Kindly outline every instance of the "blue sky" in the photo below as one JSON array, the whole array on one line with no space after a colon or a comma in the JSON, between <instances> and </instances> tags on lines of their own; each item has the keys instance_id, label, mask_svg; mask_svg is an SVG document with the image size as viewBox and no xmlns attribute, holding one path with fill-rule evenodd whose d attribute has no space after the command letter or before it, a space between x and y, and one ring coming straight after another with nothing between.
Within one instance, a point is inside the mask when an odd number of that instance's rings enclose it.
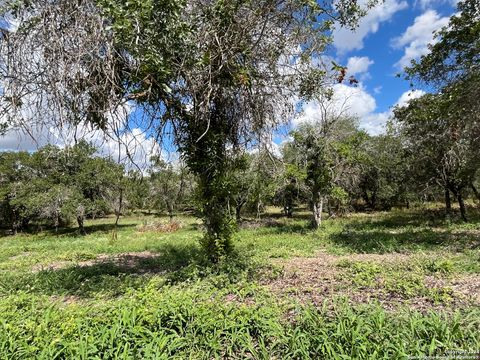
<instances>
[{"instance_id":1,"label":"blue sky","mask_svg":"<svg viewBox=\"0 0 480 360\"><path fill-rule=\"evenodd\" d=\"M359 116L361 125L368 131L374 134L381 132L383 125L390 114L391 107L398 103L405 103L409 99L423 94L422 89L411 89L408 82L395 76L404 66L409 64L411 59L415 59L427 52L427 44L432 43L432 33L447 24L449 18L456 10L456 0L385 0L385 2L371 10L367 16L361 21L357 30L353 32L342 29L334 31L334 45L328 54L341 64L349 67L349 72L360 80L360 84L355 90L345 85L338 85L336 89L340 96L348 97L347 105L348 111ZM310 109L306 108L306 113L315 114L315 105L310 103Z\"/></svg>"}]
</instances>

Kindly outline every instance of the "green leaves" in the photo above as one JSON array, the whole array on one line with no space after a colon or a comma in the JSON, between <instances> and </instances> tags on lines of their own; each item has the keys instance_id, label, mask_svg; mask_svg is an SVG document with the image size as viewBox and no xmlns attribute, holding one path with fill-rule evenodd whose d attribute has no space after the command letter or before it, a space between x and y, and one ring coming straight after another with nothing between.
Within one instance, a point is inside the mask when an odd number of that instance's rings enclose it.
<instances>
[{"instance_id":1,"label":"green leaves","mask_svg":"<svg viewBox=\"0 0 480 360\"><path fill-rule=\"evenodd\" d=\"M77 216L78 207L83 207L86 216L97 217L110 211L115 191L124 174L123 166L119 165L108 159L93 156L95 148L85 142L81 141L75 146L62 149L49 145L32 154L26 153L4 153L0 155L0 218L15 231L31 222L46 222L56 228L66 225Z\"/></svg>"},{"instance_id":2,"label":"green leaves","mask_svg":"<svg viewBox=\"0 0 480 360\"><path fill-rule=\"evenodd\" d=\"M414 64L405 70L409 76L442 87L461 79L473 72L479 72L480 52L480 4L475 0L463 0L458 3L458 13L451 17L448 25L440 30L436 35L437 42L431 46L430 51L427 55L422 56L420 60L413 63Z\"/></svg>"}]
</instances>

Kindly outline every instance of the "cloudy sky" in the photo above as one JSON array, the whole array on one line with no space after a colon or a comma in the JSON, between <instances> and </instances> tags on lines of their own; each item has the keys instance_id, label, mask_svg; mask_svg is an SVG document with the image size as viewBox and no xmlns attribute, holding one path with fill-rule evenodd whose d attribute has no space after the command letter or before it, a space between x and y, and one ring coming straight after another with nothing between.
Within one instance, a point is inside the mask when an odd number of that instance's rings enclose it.
<instances>
[{"instance_id":1,"label":"cloudy sky","mask_svg":"<svg viewBox=\"0 0 480 360\"><path fill-rule=\"evenodd\" d=\"M339 83L336 87L336 98L345 99L350 112L359 116L362 127L374 135L382 132L383 126L390 115L391 107L397 104L404 104L413 97L417 97L423 94L422 89L410 89L408 82L395 76L402 71L403 67L409 65L412 59L416 59L428 52L427 46L434 41L432 33L447 24L450 16L456 11L456 0L386 0L383 4L375 8L361 21L358 29L353 33L344 29L339 29L334 32L334 45L330 55L339 63L348 67L349 75L353 75L361 82L356 89ZM309 103L305 109L304 120L315 116L315 103Z\"/></svg>"},{"instance_id":2,"label":"cloudy sky","mask_svg":"<svg viewBox=\"0 0 480 360\"><path fill-rule=\"evenodd\" d=\"M455 11L456 0L385 0L383 4L376 7L363 19L355 32L339 29L333 32L334 44L327 55L338 63L348 67L348 76L352 75L360 81L358 88L342 84L335 85L335 101L349 112L358 116L362 127L372 134L381 133L394 104L405 104L409 99L424 94L421 89L410 90L408 82L395 76L409 62L427 52L427 45L433 41L433 32L447 24L449 18ZM0 139L0 150L32 150L48 141L56 142L61 144L66 142L62 132L54 131L49 138L45 137L37 143L24 134L10 133ZM157 146L140 129L132 127L131 133L124 135L125 143L144 144L143 148L137 158L142 158ZM94 132L87 131L93 142L102 149L101 152L117 156L119 152L118 145ZM317 104L312 102L304 105L304 113L290 125L294 126L300 121L314 120L317 113ZM278 143L284 141L286 137L278 136Z\"/></svg>"}]
</instances>

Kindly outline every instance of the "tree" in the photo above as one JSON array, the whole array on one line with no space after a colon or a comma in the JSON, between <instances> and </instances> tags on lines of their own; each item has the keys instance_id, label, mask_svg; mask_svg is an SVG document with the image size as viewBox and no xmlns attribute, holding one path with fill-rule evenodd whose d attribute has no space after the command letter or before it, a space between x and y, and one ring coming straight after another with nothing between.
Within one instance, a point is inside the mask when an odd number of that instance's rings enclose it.
<instances>
[{"instance_id":1,"label":"tree","mask_svg":"<svg viewBox=\"0 0 480 360\"><path fill-rule=\"evenodd\" d=\"M419 173L423 170L413 165L414 171L410 171L410 167L414 160L409 158L403 144L401 134L394 133L391 131L384 135L370 136L366 136L361 146L357 148L356 161L358 172L357 184L349 191L351 195L363 199L367 208L373 210L377 209L388 210L393 206L401 203L409 205L410 198L411 196L409 192L413 185L412 179L419 179Z\"/></svg>"},{"instance_id":2,"label":"tree","mask_svg":"<svg viewBox=\"0 0 480 360\"><path fill-rule=\"evenodd\" d=\"M15 202L19 195L23 186L28 180L32 173L31 167L28 165L30 160L30 154L26 152L2 152L0 156L0 216L2 224L8 224L14 234L20 229L28 224L29 220L27 217L24 217L25 210L21 203Z\"/></svg>"},{"instance_id":3,"label":"tree","mask_svg":"<svg viewBox=\"0 0 480 360\"><path fill-rule=\"evenodd\" d=\"M339 186L340 180L347 172L348 164L352 161L353 151L361 139L363 133L358 132L354 119L342 116L335 116L331 113L327 113L316 122L302 124L292 133L293 139L292 146L294 150L297 167L305 169L305 181L311 196L310 200L312 209L314 227L318 228L321 224L324 205L329 197L335 196L339 199L346 196L345 190Z\"/></svg>"},{"instance_id":4,"label":"tree","mask_svg":"<svg viewBox=\"0 0 480 360\"><path fill-rule=\"evenodd\" d=\"M436 42L429 46L429 53L421 57L419 61L413 60L411 66L405 69L409 78L413 80L419 80L435 86L441 88L447 85L466 80L473 74L478 74L480 70L480 3L476 0L460 0L457 5L458 9L456 14L451 17L448 24L435 34ZM478 99L478 89L469 86L470 99Z\"/></svg>"},{"instance_id":5,"label":"tree","mask_svg":"<svg viewBox=\"0 0 480 360\"><path fill-rule=\"evenodd\" d=\"M251 213L256 214L256 218L259 219L261 214L264 210L266 205L273 203L278 184L281 179L282 167L283 167L282 162L278 155L274 154L265 146L260 146L257 152L253 154L250 166L248 170L251 183L249 191L249 196L247 200L247 208Z\"/></svg>"},{"instance_id":6,"label":"tree","mask_svg":"<svg viewBox=\"0 0 480 360\"><path fill-rule=\"evenodd\" d=\"M107 115L129 100L142 109L145 128L152 127L160 137L167 124L171 128L180 153L197 180L200 207L206 230L202 244L212 261L217 261L232 249L231 238L236 225L228 210L228 177L233 168L230 156L252 139L252 135L272 128L292 115L295 109L292 99L296 96L307 96L322 84L326 72L311 65L312 59L320 56L330 41L329 34L335 19L341 25L353 26L364 11L356 2L351 0L329 1L319 4L311 1L283 0L252 1L240 0L215 1L199 0L179 1L171 0L155 1L86 0L77 8L77 2L60 0L54 2L32 1L13 1L13 8L20 22L19 31L8 33L5 50L0 52L3 62L17 65L7 69L9 81L6 88L7 110L12 118L22 113L22 106L32 94L39 93L49 100L49 117L60 123L67 121L74 124L84 121L105 129L112 124ZM37 105L33 118L40 119ZM123 125L128 129L128 119ZM31 65L32 59L40 59Z\"/></svg>"},{"instance_id":7,"label":"tree","mask_svg":"<svg viewBox=\"0 0 480 360\"><path fill-rule=\"evenodd\" d=\"M431 158L439 160L439 166L434 169L444 188L447 213L450 212L450 191L458 199L462 216L466 220L465 207L463 201L463 193L466 187L471 188L480 164L478 153L480 134L480 106L478 100L480 93L480 3L475 0L463 0L458 3L458 13L450 18L449 24L436 33L437 42L430 46L430 52L417 61L413 61L411 66L406 71L408 78L433 86L437 90L435 94L425 96L409 105L407 109L398 109L396 114L409 134L416 137L413 133L413 128L422 128L421 132L429 138L427 146L438 146L439 153L435 154L436 148L424 148L424 153L430 151ZM421 124L420 120L425 120L426 124Z\"/></svg>"},{"instance_id":8,"label":"tree","mask_svg":"<svg viewBox=\"0 0 480 360\"><path fill-rule=\"evenodd\" d=\"M425 177L426 182L436 181L444 190L447 213L450 213L450 192L454 195L459 204L462 218L466 221L466 212L464 202L464 190L473 183L476 174L480 165L480 155L478 151L480 144L480 123L474 119L465 119L463 108L458 108L457 100L449 92L437 94L428 94L418 99L411 100L407 107L397 107L394 112L400 127L400 131L406 136L408 149L414 156L414 160L418 165L417 167Z\"/></svg>"},{"instance_id":9,"label":"tree","mask_svg":"<svg viewBox=\"0 0 480 360\"><path fill-rule=\"evenodd\" d=\"M109 213L113 210L119 215L121 208L116 205L122 197L124 178L124 171L123 166L117 164L111 160L95 156L96 149L82 140L76 145L62 149L52 145L48 145L31 154L22 152L6 152L0 154L0 205L4 221L10 224L14 233L20 229L24 228L32 221L47 223L52 225L56 228L68 224L72 218L76 218L81 234L85 234L84 221L87 216L92 218Z\"/></svg>"},{"instance_id":10,"label":"tree","mask_svg":"<svg viewBox=\"0 0 480 360\"><path fill-rule=\"evenodd\" d=\"M286 143L282 148L282 158L283 162L280 175L278 177L278 184L276 194L275 192L274 204L283 208L284 215L289 218L293 217L294 208L300 204L308 200L308 190L305 186L306 173L305 169L298 164L296 150L291 143Z\"/></svg>"},{"instance_id":11,"label":"tree","mask_svg":"<svg viewBox=\"0 0 480 360\"><path fill-rule=\"evenodd\" d=\"M149 181L151 188L149 196L154 200L154 207L159 210L166 210L169 216L171 221L178 210L185 206L192 194L193 188L191 176L188 172L184 164L180 163L176 166L163 160L159 156L152 157L152 165L149 171Z\"/></svg>"}]
</instances>

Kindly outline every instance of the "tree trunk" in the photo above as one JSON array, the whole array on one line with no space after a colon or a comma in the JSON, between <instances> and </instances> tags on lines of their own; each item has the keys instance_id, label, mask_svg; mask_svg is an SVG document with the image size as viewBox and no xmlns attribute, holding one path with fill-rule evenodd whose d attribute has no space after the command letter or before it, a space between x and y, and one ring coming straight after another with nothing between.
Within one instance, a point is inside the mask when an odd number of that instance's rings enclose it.
<instances>
[{"instance_id":1,"label":"tree trunk","mask_svg":"<svg viewBox=\"0 0 480 360\"><path fill-rule=\"evenodd\" d=\"M235 208L236 220L237 222L241 220L241 211L243 207L244 203L245 202L240 202L239 204L238 202Z\"/></svg>"},{"instance_id":2,"label":"tree trunk","mask_svg":"<svg viewBox=\"0 0 480 360\"><path fill-rule=\"evenodd\" d=\"M466 216L466 210L463 198L460 189L457 193L457 198L460 209L461 216L464 221L467 222L468 220Z\"/></svg>"},{"instance_id":3,"label":"tree trunk","mask_svg":"<svg viewBox=\"0 0 480 360\"><path fill-rule=\"evenodd\" d=\"M84 227L85 209L83 205L79 205L76 212L77 212L76 216L78 225L79 227L79 231L81 235L86 235L86 232Z\"/></svg>"},{"instance_id":4,"label":"tree trunk","mask_svg":"<svg viewBox=\"0 0 480 360\"><path fill-rule=\"evenodd\" d=\"M84 217L82 216L77 216L77 222L79 227L79 231L81 235L86 235L86 232L84 226Z\"/></svg>"},{"instance_id":5,"label":"tree trunk","mask_svg":"<svg viewBox=\"0 0 480 360\"><path fill-rule=\"evenodd\" d=\"M284 205L284 214L285 214L287 218L292 218L293 216L293 208L289 205Z\"/></svg>"},{"instance_id":6,"label":"tree trunk","mask_svg":"<svg viewBox=\"0 0 480 360\"><path fill-rule=\"evenodd\" d=\"M117 228L120 216L122 211L123 205L123 189L120 189L119 197L118 202L118 206L115 210L116 219L115 224L115 229Z\"/></svg>"},{"instance_id":7,"label":"tree trunk","mask_svg":"<svg viewBox=\"0 0 480 360\"><path fill-rule=\"evenodd\" d=\"M207 232L201 241L201 244L211 261L215 263L219 261L221 257L231 252L233 245L231 240L234 230L234 220L231 216L228 201L229 196L228 191L225 187L226 182L223 178L223 174L216 174L213 178L207 175L211 171L206 171L207 174L201 174L199 177L199 185L202 204L202 215L204 219L204 224Z\"/></svg>"},{"instance_id":8,"label":"tree trunk","mask_svg":"<svg viewBox=\"0 0 480 360\"><path fill-rule=\"evenodd\" d=\"M369 206L370 202L370 201L367 190L363 190L362 193L362 197L365 202L366 206Z\"/></svg>"},{"instance_id":9,"label":"tree trunk","mask_svg":"<svg viewBox=\"0 0 480 360\"><path fill-rule=\"evenodd\" d=\"M470 185L470 186L477 200L480 201L480 194L478 190L472 182Z\"/></svg>"},{"instance_id":10,"label":"tree trunk","mask_svg":"<svg viewBox=\"0 0 480 360\"><path fill-rule=\"evenodd\" d=\"M324 199L319 193L315 193L317 194L314 194L313 203L313 225L315 229L318 229L321 225L322 219L322 215Z\"/></svg>"},{"instance_id":11,"label":"tree trunk","mask_svg":"<svg viewBox=\"0 0 480 360\"><path fill-rule=\"evenodd\" d=\"M56 235L58 233L58 229L60 220L60 218L59 214L56 214L55 217L54 225L55 227L55 231Z\"/></svg>"},{"instance_id":12,"label":"tree trunk","mask_svg":"<svg viewBox=\"0 0 480 360\"><path fill-rule=\"evenodd\" d=\"M375 190L376 191L372 191L372 194L370 198L370 204L371 210L375 210L377 205L377 191Z\"/></svg>"},{"instance_id":13,"label":"tree trunk","mask_svg":"<svg viewBox=\"0 0 480 360\"><path fill-rule=\"evenodd\" d=\"M450 216L451 214L452 209L451 205L451 201L450 192L448 188L445 188L445 211L447 216Z\"/></svg>"},{"instance_id":14,"label":"tree trunk","mask_svg":"<svg viewBox=\"0 0 480 360\"><path fill-rule=\"evenodd\" d=\"M13 210L12 213L12 220L11 222L12 234L15 235L18 233L18 229L20 224L17 214L15 210Z\"/></svg>"},{"instance_id":15,"label":"tree trunk","mask_svg":"<svg viewBox=\"0 0 480 360\"><path fill-rule=\"evenodd\" d=\"M171 222L173 222L174 216L174 208L173 204L169 202L167 205L169 220Z\"/></svg>"},{"instance_id":16,"label":"tree trunk","mask_svg":"<svg viewBox=\"0 0 480 360\"><path fill-rule=\"evenodd\" d=\"M209 259L215 263L228 254L233 250L232 236L236 229L235 220L231 215L229 209L229 200L231 196L228 181L230 161L227 149L227 137L231 130L227 113L221 102L215 102L209 115L209 125L206 130L204 121L199 122L191 118L184 132L190 135L181 140L179 145L186 159L187 164L193 173L197 176L198 192L198 199L206 232L201 241L201 245Z\"/></svg>"}]
</instances>

